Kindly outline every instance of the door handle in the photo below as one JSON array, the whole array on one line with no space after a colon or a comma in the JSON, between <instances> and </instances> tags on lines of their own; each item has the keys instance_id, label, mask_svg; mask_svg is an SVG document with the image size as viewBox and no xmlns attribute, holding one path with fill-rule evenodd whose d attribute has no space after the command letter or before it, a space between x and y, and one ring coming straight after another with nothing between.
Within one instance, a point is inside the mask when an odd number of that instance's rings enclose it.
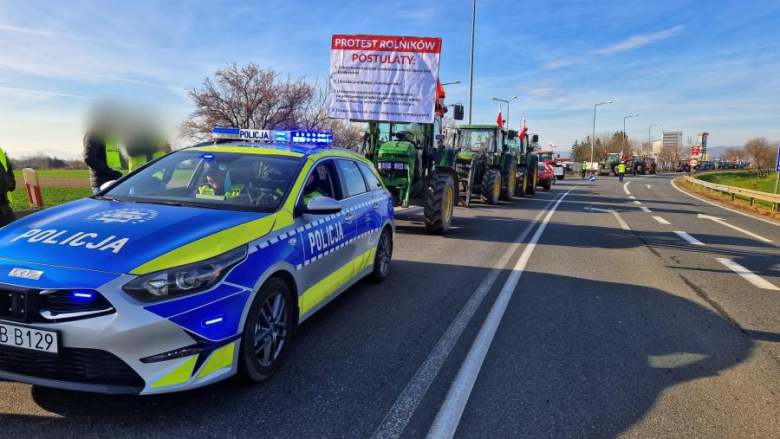
<instances>
[{"instance_id":1,"label":"door handle","mask_svg":"<svg viewBox=\"0 0 780 439\"><path fill-rule=\"evenodd\" d=\"M380 206L379 203L374 203L373 206L374 209L377 210L378 210Z\"/></svg>"},{"instance_id":2,"label":"door handle","mask_svg":"<svg viewBox=\"0 0 780 439\"><path fill-rule=\"evenodd\" d=\"M355 215L351 213L345 215L345 222L350 223L352 223L355 219Z\"/></svg>"}]
</instances>

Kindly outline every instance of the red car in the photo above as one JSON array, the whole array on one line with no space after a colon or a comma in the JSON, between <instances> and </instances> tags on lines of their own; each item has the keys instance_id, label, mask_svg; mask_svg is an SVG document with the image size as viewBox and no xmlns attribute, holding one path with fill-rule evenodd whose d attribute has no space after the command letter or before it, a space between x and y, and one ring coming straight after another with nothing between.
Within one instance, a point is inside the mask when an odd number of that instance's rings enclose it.
<instances>
[{"instance_id":1,"label":"red car","mask_svg":"<svg viewBox=\"0 0 780 439\"><path fill-rule=\"evenodd\" d=\"M539 163L538 166L538 177L537 186L542 187L546 191L550 191L551 185L555 184L555 176L553 170L553 166L549 164Z\"/></svg>"}]
</instances>

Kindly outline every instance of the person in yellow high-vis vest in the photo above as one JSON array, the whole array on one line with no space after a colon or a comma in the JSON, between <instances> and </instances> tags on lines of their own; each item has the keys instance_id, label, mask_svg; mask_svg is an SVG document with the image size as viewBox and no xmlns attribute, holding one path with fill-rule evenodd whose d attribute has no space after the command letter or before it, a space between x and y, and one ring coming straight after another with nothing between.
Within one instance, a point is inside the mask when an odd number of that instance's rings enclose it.
<instances>
[{"instance_id":1,"label":"person in yellow high-vis vest","mask_svg":"<svg viewBox=\"0 0 780 439\"><path fill-rule=\"evenodd\" d=\"M131 172L156 159L165 155L171 151L170 144L164 140L151 140L147 137L140 137L129 142L126 146L127 154L129 158L128 163Z\"/></svg>"},{"instance_id":2,"label":"person in yellow high-vis vest","mask_svg":"<svg viewBox=\"0 0 780 439\"><path fill-rule=\"evenodd\" d=\"M121 178L123 175L121 171L122 167L121 153L118 144L104 135L101 135L95 132L88 132L84 138L84 160L91 172L90 180L93 193L98 193L101 186L107 182Z\"/></svg>"},{"instance_id":3,"label":"person in yellow high-vis vest","mask_svg":"<svg viewBox=\"0 0 780 439\"><path fill-rule=\"evenodd\" d=\"M11 206L12 197L11 193L16 189L16 183L11 162L8 159L4 151L0 147L0 227L3 227L16 219L15 215Z\"/></svg>"},{"instance_id":4,"label":"person in yellow high-vis vest","mask_svg":"<svg viewBox=\"0 0 780 439\"><path fill-rule=\"evenodd\" d=\"M624 178L626 171L626 167L625 162L621 161L616 167L616 171L621 182L625 179Z\"/></svg>"}]
</instances>

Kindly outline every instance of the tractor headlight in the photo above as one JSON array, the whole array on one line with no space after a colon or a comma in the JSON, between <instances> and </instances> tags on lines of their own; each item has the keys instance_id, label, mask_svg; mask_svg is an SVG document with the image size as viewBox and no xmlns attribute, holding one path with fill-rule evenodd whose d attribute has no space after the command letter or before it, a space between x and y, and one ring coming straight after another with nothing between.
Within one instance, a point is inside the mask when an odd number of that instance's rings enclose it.
<instances>
[{"instance_id":1,"label":"tractor headlight","mask_svg":"<svg viewBox=\"0 0 780 439\"><path fill-rule=\"evenodd\" d=\"M379 162L378 164L379 169L384 170L388 170L392 169L393 165L393 162Z\"/></svg>"},{"instance_id":2,"label":"tractor headlight","mask_svg":"<svg viewBox=\"0 0 780 439\"><path fill-rule=\"evenodd\" d=\"M396 162L393 165L394 169L397 170L407 170L408 168L408 163Z\"/></svg>"},{"instance_id":3,"label":"tractor headlight","mask_svg":"<svg viewBox=\"0 0 780 439\"><path fill-rule=\"evenodd\" d=\"M203 261L141 276L124 285L123 290L139 301L152 302L197 293L209 289L221 280L229 270L243 260L247 254L247 246L243 246L213 258Z\"/></svg>"}]
</instances>

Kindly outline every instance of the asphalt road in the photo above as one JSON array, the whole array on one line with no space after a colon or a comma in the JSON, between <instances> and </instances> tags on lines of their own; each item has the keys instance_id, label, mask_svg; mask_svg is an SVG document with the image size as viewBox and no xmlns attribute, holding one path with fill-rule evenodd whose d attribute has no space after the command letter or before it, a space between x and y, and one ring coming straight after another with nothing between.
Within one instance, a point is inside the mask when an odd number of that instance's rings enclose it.
<instances>
[{"instance_id":1,"label":"asphalt road","mask_svg":"<svg viewBox=\"0 0 780 439\"><path fill-rule=\"evenodd\" d=\"M779 437L780 429L780 289L780 261L780 227L704 203L674 189L668 176L626 177L627 185L607 176L592 184L578 179L560 181L552 191L494 206L457 208L453 231L445 237L425 235L419 208L398 213L396 243L390 278L380 285L362 281L300 327L283 369L268 382L249 386L233 381L186 393L151 397L112 397L71 392L0 382L0 424L4 437L98 436L309 437L522 437ZM755 276L733 272L734 262ZM695 244L674 232L686 232Z\"/></svg>"}]
</instances>

